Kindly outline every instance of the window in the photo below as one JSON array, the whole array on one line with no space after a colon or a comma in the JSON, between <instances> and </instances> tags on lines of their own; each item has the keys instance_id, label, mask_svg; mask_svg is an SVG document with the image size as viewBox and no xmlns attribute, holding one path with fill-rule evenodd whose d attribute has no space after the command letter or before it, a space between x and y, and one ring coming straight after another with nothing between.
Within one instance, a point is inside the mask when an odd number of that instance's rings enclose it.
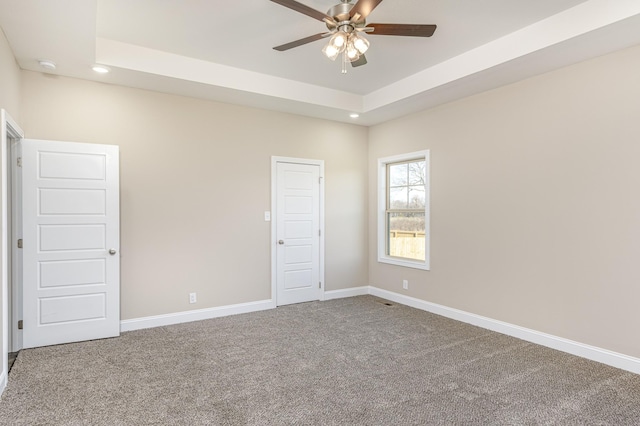
<instances>
[{"instance_id":1,"label":"window","mask_svg":"<svg viewBox=\"0 0 640 426\"><path fill-rule=\"evenodd\" d=\"M380 159L378 162L380 191L379 195L378 240L378 261L397 265L429 270L429 150L415 153Z\"/></svg>"}]
</instances>

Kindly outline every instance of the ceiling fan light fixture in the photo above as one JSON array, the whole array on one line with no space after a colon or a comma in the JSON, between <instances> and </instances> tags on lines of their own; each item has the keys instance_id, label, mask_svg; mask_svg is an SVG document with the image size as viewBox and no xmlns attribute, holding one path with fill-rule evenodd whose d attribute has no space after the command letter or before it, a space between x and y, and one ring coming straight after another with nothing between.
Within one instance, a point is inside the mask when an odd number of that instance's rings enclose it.
<instances>
[{"instance_id":1,"label":"ceiling fan light fixture","mask_svg":"<svg viewBox=\"0 0 640 426\"><path fill-rule=\"evenodd\" d=\"M359 59L360 55L360 53L356 47L355 46L352 39L350 38L345 51L345 54L347 58L350 62L353 62Z\"/></svg>"},{"instance_id":2,"label":"ceiling fan light fixture","mask_svg":"<svg viewBox=\"0 0 640 426\"><path fill-rule=\"evenodd\" d=\"M370 43L366 38L361 35L357 33L353 35L353 44L355 48L361 55L365 53L368 49L370 45Z\"/></svg>"},{"instance_id":3,"label":"ceiling fan light fixture","mask_svg":"<svg viewBox=\"0 0 640 426\"><path fill-rule=\"evenodd\" d=\"M341 30L337 32L329 39L329 44L334 47L340 51L344 48L348 40L349 36L346 32L345 32Z\"/></svg>"},{"instance_id":4,"label":"ceiling fan light fixture","mask_svg":"<svg viewBox=\"0 0 640 426\"><path fill-rule=\"evenodd\" d=\"M437 27L436 25L384 23L367 24L368 15L384 0L340 0L340 3L332 7L325 13L316 10L296 0L270 0L276 3L317 20L324 22L329 32L321 33L275 47L272 49L283 51L312 42L330 36L329 40L321 51L330 59L334 60L341 55L342 73L346 73L348 64L355 68L367 64L367 60L364 55L370 46L369 41L359 33L373 33L377 35L407 36L420 37L432 37Z\"/></svg>"},{"instance_id":5,"label":"ceiling fan light fixture","mask_svg":"<svg viewBox=\"0 0 640 426\"><path fill-rule=\"evenodd\" d=\"M343 30L339 30L334 34L332 35L328 42L325 46L322 51L330 60L335 60L341 53L345 52L349 44L351 39L351 35Z\"/></svg>"},{"instance_id":6,"label":"ceiling fan light fixture","mask_svg":"<svg viewBox=\"0 0 640 426\"><path fill-rule=\"evenodd\" d=\"M329 59L333 61L339 56L340 52L341 51L334 46L330 44L326 44L322 50L323 54Z\"/></svg>"}]
</instances>

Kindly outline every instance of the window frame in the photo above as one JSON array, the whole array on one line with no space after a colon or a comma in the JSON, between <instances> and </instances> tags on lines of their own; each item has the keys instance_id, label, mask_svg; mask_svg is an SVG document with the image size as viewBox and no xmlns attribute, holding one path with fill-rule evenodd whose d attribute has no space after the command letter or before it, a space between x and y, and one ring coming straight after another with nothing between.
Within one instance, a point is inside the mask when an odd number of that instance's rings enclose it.
<instances>
[{"instance_id":1,"label":"window frame","mask_svg":"<svg viewBox=\"0 0 640 426\"><path fill-rule=\"evenodd\" d=\"M424 270L430 270L430 150L423 150L415 152L387 157L378 159L378 231L377 236L378 256L378 262L383 263ZM391 256L387 254L387 234L388 234L386 217L388 212L387 205L389 184L387 174L387 167L389 164L418 161L425 161L425 206L424 210L425 220L425 261Z\"/></svg>"}]
</instances>

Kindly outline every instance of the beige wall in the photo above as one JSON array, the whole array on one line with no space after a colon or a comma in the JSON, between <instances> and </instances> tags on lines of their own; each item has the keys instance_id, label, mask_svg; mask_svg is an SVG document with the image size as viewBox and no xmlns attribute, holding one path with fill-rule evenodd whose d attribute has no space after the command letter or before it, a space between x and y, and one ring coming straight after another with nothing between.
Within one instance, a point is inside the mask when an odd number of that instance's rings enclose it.
<instances>
[{"instance_id":1,"label":"beige wall","mask_svg":"<svg viewBox=\"0 0 640 426\"><path fill-rule=\"evenodd\" d=\"M9 112L13 119L20 122L20 69L17 64L11 49L5 36L0 28L0 108L4 109Z\"/></svg>"},{"instance_id":2,"label":"beige wall","mask_svg":"<svg viewBox=\"0 0 640 426\"><path fill-rule=\"evenodd\" d=\"M367 129L357 126L68 78L55 77L24 71L23 76L23 128L28 138L62 140L120 145L121 162L121 287L122 319L126 319L269 299L271 295L270 270L270 223L264 221L263 212L270 209L271 155L325 160L326 180L326 290L334 290L367 284ZM188 304L188 292L198 292L198 304Z\"/></svg>"},{"instance_id":3,"label":"beige wall","mask_svg":"<svg viewBox=\"0 0 640 426\"><path fill-rule=\"evenodd\" d=\"M640 326L640 132L640 50L638 46L371 128L369 158L370 230L369 277L374 286L640 358L640 340L636 337ZM410 270L376 262L376 159L422 149L431 149L432 215L431 271ZM410 280L410 291L402 291L402 278Z\"/></svg>"},{"instance_id":4,"label":"beige wall","mask_svg":"<svg viewBox=\"0 0 640 426\"><path fill-rule=\"evenodd\" d=\"M326 163L326 281L328 291L367 284L640 358L640 344L635 337L640 321L636 306L640 296L640 200L638 196L640 140L640 78L640 47L636 47L367 129L339 123L23 71L20 122L28 137L115 144L121 148L122 264L122 319L267 299L270 294L269 226L261 216L270 206L270 155L324 159ZM430 148L432 164L432 270L427 272L376 263L376 162L377 158ZM198 291L198 304L189 306L187 293ZM0 101L7 97L4 76L0 86ZM402 291L401 279L410 280L410 291ZM0 45L0 64L7 58Z\"/></svg>"}]
</instances>

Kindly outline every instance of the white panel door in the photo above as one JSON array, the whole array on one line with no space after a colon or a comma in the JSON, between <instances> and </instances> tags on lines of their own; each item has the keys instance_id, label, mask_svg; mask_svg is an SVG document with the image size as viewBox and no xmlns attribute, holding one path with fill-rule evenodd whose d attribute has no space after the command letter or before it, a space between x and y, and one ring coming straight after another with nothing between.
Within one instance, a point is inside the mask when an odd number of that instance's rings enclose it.
<instances>
[{"instance_id":1,"label":"white panel door","mask_svg":"<svg viewBox=\"0 0 640 426\"><path fill-rule=\"evenodd\" d=\"M319 300L321 295L320 272L320 166L314 165L284 163L278 162L277 167L276 225L277 305L282 305Z\"/></svg>"},{"instance_id":2,"label":"white panel door","mask_svg":"<svg viewBox=\"0 0 640 426\"><path fill-rule=\"evenodd\" d=\"M24 139L22 143L22 206L23 348L118 336L120 332L119 275L119 151L117 146Z\"/></svg>"}]
</instances>

